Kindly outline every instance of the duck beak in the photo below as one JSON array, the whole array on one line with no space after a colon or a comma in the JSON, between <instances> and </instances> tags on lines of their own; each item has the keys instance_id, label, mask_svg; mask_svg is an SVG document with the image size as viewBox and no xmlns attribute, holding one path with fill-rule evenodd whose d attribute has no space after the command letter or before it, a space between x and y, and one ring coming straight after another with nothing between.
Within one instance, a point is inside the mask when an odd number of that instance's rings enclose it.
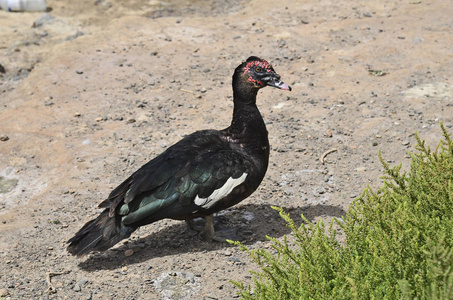
<instances>
[{"instance_id":1,"label":"duck beak","mask_svg":"<svg viewBox=\"0 0 453 300\"><path fill-rule=\"evenodd\" d=\"M271 76L268 77L264 80L268 86L274 87L283 90L287 90L291 91L292 90L290 86L286 84L282 81L280 79L280 75L279 75L275 73Z\"/></svg>"},{"instance_id":2,"label":"duck beak","mask_svg":"<svg viewBox=\"0 0 453 300\"><path fill-rule=\"evenodd\" d=\"M267 85L273 87L283 90L287 90L291 91L292 90L290 86L284 83L283 81L279 80L275 80L268 82Z\"/></svg>"}]
</instances>

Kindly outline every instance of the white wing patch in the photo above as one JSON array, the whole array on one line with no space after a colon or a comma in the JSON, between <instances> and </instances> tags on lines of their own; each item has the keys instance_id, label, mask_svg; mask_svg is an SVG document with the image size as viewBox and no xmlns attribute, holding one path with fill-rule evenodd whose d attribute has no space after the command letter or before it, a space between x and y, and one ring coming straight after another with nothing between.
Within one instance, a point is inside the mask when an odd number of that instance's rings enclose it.
<instances>
[{"instance_id":1,"label":"white wing patch","mask_svg":"<svg viewBox=\"0 0 453 300\"><path fill-rule=\"evenodd\" d=\"M217 189L210 195L206 198L201 198L197 195L194 201L196 205L200 206L203 208L207 209L214 205L216 202L230 194L233 189L239 185L244 182L248 174L247 173L243 173L239 178L234 179L230 177L223 186Z\"/></svg>"}]
</instances>

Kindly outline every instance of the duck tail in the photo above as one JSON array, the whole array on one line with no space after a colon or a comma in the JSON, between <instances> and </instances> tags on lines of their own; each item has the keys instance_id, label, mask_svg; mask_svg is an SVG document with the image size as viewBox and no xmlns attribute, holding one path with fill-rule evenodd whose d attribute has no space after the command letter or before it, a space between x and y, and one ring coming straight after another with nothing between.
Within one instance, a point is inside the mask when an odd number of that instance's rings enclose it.
<instances>
[{"instance_id":1,"label":"duck tail","mask_svg":"<svg viewBox=\"0 0 453 300\"><path fill-rule=\"evenodd\" d=\"M123 225L121 221L121 216L117 215L109 216L109 209L105 209L97 218L86 223L75 235L75 236L68 241L67 251L73 255L82 256L87 254L92 251L104 251L110 248L123 239L128 238L136 228Z\"/></svg>"}]
</instances>

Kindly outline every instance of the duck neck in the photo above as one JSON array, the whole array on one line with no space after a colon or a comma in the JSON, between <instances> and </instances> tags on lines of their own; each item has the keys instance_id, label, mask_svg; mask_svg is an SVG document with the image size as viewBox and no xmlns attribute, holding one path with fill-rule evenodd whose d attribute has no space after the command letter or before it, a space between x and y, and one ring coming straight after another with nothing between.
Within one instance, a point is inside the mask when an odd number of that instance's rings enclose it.
<instances>
[{"instance_id":1,"label":"duck neck","mask_svg":"<svg viewBox=\"0 0 453 300\"><path fill-rule=\"evenodd\" d=\"M253 93L249 93L248 95L244 95L244 93L234 93L234 103L233 116L231 124L229 130L231 134L236 135L242 135L248 133L248 132L257 134L265 128L263 119L256 105L256 97L257 91L253 91Z\"/></svg>"},{"instance_id":2,"label":"duck neck","mask_svg":"<svg viewBox=\"0 0 453 300\"><path fill-rule=\"evenodd\" d=\"M248 102L238 96L235 97L234 102L233 118L230 126L226 130L226 134L232 144L236 144L241 150L251 155L251 159L255 162L255 166L265 172L267 168L269 159L269 146L268 133L263 119L255 103L256 97L256 92L253 99L247 97Z\"/></svg>"}]
</instances>

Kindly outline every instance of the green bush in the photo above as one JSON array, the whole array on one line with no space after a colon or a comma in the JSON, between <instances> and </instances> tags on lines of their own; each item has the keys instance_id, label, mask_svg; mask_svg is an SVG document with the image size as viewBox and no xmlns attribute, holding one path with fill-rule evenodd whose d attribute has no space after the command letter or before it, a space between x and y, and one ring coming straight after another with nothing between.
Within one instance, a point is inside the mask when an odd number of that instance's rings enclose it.
<instances>
[{"instance_id":1,"label":"green bush","mask_svg":"<svg viewBox=\"0 0 453 300\"><path fill-rule=\"evenodd\" d=\"M376 193L369 188L351 205L345 217L340 220L334 219L327 229L322 221L314 225L302 216L304 223L300 227L280 208L276 208L291 230L295 246L291 247L286 235L282 241L268 237L276 254L263 250L251 250L239 243L235 242L242 250L246 251L261 268L261 272L252 272L254 276L253 288L240 282L233 282L240 290L241 296L245 299L453 299L453 142L441 123L444 138L433 153L416 134L417 146L417 154L411 154L411 165L409 173L401 172L401 165L392 168L379 156L385 170L384 184ZM337 239L335 227L339 226L345 235L345 241L341 243Z\"/></svg>"}]
</instances>

